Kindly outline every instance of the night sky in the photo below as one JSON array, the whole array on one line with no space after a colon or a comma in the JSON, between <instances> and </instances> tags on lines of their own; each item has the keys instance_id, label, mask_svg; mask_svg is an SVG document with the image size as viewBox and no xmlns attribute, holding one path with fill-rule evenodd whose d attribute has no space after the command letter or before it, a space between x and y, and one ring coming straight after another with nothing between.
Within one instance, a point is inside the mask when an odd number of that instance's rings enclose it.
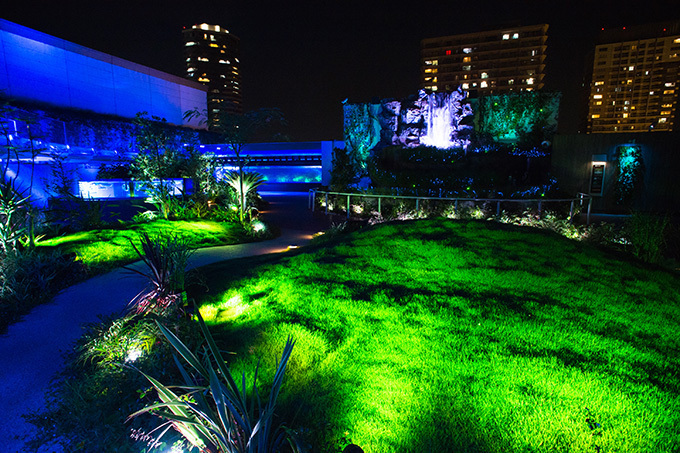
<instances>
[{"instance_id":1,"label":"night sky","mask_svg":"<svg viewBox=\"0 0 680 453\"><path fill-rule=\"evenodd\" d=\"M577 132L578 124L575 100L582 82L586 58L601 27L618 27L680 18L677 0L561 1L554 0L490 1L391 2L336 0L305 2L277 1L119 1L19 0L2 9L2 18L75 43L180 76L184 75L182 28L204 22L223 26L241 39L241 68L245 109L276 107L282 109L290 125L289 134L292 140L342 139L342 101L347 98L352 102L368 101L374 98L402 98L417 92L419 85L419 44L423 38L487 30L516 25L549 24L546 89L563 92L560 131Z\"/></svg>"}]
</instances>

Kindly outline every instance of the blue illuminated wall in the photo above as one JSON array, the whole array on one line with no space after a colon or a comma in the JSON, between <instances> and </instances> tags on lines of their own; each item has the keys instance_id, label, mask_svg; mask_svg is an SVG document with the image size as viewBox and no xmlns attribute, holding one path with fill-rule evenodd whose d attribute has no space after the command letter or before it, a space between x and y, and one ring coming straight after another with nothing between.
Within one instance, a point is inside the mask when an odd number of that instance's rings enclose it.
<instances>
[{"instance_id":1,"label":"blue illuminated wall","mask_svg":"<svg viewBox=\"0 0 680 453\"><path fill-rule=\"evenodd\" d=\"M59 39L43 33L0 19L0 89L6 97L18 100L36 101L61 107L81 109L131 118L141 111L164 118L171 124L198 127L197 119L190 122L183 120L183 112L196 108L207 109L206 89L203 85Z\"/></svg>"}]
</instances>

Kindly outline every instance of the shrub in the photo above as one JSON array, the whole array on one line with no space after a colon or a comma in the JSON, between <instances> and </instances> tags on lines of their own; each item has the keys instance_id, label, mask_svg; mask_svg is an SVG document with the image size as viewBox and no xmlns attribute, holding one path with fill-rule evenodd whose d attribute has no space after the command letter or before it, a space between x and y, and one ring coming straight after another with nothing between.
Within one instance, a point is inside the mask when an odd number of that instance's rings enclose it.
<instances>
[{"instance_id":1,"label":"shrub","mask_svg":"<svg viewBox=\"0 0 680 453\"><path fill-rule=\"evenodd\" d=\"M626 223L624 229L631 246L633 254L637 257L649 263L656 263L660 262L665 242L665 234L669 224L668 216L662 217L654 215L635 212Z\"/></svg>"},{"instance_id":2,"label":"shrub","mask_svg":"<svg viewBox=\"0 0 680 453\"><path fill-rule=\"evenodd\" d=\"M156 442L149 433L155 428L153 420L140 417L130 423L126 423L127 414L141 409L147 404L152 402L152 392L148 382L138 370L151 374L161 379L181 379L174 366L167 366L173 362L172 348L160 333L154 316L128 316L123 318L103 318L100 322L87 325L83 336L78 340L73 351L66 358L66 367L60 374L48 394L46 411L32 417L28 420L37 427L35 437L26 444L33 451L41 451L40 446L58 444L66 451L139 453L143 452L166 452L173 443L179 440L179 436L165 435L165 442ZM194 333L193 323L183 320L172 321L165 319L169 326L180 333L191 347L197 347L200 341ZM135 345L143 345L140 353Z\"/></svg>"}]
</instances>

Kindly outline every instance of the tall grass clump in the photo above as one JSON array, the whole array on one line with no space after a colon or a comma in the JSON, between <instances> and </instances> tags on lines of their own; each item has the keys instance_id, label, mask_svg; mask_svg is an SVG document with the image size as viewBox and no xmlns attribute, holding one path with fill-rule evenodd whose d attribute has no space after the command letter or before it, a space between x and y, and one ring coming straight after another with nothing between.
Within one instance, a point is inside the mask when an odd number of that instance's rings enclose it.
<instances>
[{"instance_id":1,"label":"tall grass clump","mask_svg":"<svg viewBox=\"0 0 680 453\"><path fill-rule=\"evenodd\" d=\"M659 263L663 256L664 247L666 243L666 232L669 226L669 220L667 216L662 217L655 215L638 212L634 212L626 223L624 228L627 238L629 239L633 254L637 257L649 263Z\"/></svg>"}]
</instances>

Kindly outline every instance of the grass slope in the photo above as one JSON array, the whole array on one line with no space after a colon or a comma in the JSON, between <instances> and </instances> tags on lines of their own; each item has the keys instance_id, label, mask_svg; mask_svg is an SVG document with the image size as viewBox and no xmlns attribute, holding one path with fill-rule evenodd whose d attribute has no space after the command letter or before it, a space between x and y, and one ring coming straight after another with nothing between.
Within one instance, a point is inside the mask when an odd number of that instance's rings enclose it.
<instances>
[{"instance_id":1,"label":"grass slope","mask_svg":"<svg viewBox=\"0 0 680 453\"><path fill-rule=\"evenodd\" d=\"M351 440L368 452L649 452L671 452L680 450L680 380L680 286L676 276L549 233L488 222L429 220L383 225L346 236L290 257L254 259L255 268L238 261L206 268L206 280L212 282L210 295L202 295L201 313L212 324L225 349L235 352L233 371L251 373L260 357L264 368L260 376L270 376L289 333L297 339L282 392L280 414L299 427L316 451L338 451Z\"/></svg>"},{"instance_id":2,"label":"grass slope","mask_svg":"<svg viewBox=\"0 0 680 453\"><path fill-rule=\"evenodd\" d=\"M67 253L75 253L87 265L92 269L108 270L137 260L138 256L131 245L132 240L138 248L140 244L139 238L141 234L146 233L152 237L162 235L176 235L179 239L187 241L191 249L195 248L231 244L247 241L243 229L237 223L226 223L207 221L174 221L158 220L153 222L142 224L135 224L125 229L106 229L81 232L41 241L38 246L45 247L58 247Z\"/></svg>"}]
</instances>

